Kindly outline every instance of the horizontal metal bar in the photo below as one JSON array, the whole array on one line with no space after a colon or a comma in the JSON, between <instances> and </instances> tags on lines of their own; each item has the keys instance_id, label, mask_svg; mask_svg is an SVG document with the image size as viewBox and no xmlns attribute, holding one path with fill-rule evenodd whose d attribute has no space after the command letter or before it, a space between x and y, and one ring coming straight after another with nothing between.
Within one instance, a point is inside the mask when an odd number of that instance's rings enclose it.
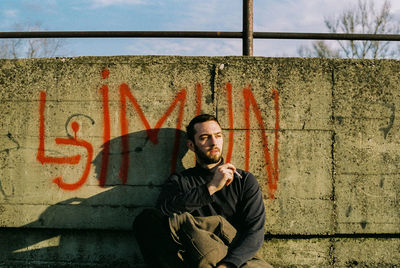
<instances>
[{"instance_id":1,"label":"horizontal metal bar","mask_svg":"<svg viewBox=\"0 0 400 268\"><path fill-rule=\"evenodd\" d=\"M298 39L321 40L359 40L394 41L400 41L400 35L394 34L358 34L336 33L302 33L280 32L254 32L254 38L263 39Z\"/></svg>"},{"instance_id":2,"label":"horizontal metal bar","mask_svg":"<svg viewBox=\"0 0 400 268\"><path fill-rule=\"evenodd\" d=\"M38 31L36 32L0 32L0 38L71 38L242 38L242 32L200 32L178 31L60 31L56 32L52 31Z\"/></svg>"},{"instance_id":3,"label":"horizontal metal bar","mask_svg":"<svg viewBox=\"0 0 400 268\"><path fill-rule=\"evenodd\" d=\"M238 39L243 37L243 32L217 32L185 31L55 31L38 31L36 32L0 32L0 39L40 38L236 38ZM298 39L321 40L363 40L386 41L400 41L400 35L392 34L355 34L333 33L304 33L282 32L253 32L253 38L260 39Z\"/></svg>"}]
</instances>

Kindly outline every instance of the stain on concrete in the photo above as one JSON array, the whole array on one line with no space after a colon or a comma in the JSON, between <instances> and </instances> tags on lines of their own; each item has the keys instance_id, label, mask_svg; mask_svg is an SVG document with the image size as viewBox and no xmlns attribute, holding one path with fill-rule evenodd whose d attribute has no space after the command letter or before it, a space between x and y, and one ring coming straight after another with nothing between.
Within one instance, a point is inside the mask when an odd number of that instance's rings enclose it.
<instances>
[{"instance_id":1,"label":"stain on concrete","mask_svg":"<svg viewBox=\"0 0 400 268\"><path fill-rule=\"evenodd\" d=\"M361 221L360 224L363 230L364 229L365 229L367 225L367 222L365 221Z\"/></svg>"},{"instance_id":2,"label":"stain on concrete","mask_svg":"<svg viewBox=\"0 0 400 268\"><path fill-rule=\"evenodd\" d=\"M380 181L379 186L381 188L383 188L384 184L384 182L385 178L383 176Z\"/></svg>"},{"instance_id":3,"label":"stain on concrete","mask_svg":"<svg viewBox=\"0 0 400 268\"><path fill-rule=\"evenodd\" d=\"M206 98L206 103L209 104L214 103L215 97L215 84L217 73L217 68L215 64L213 65L212 66L210 72L210 81L211 89L210 87L211 93L211 98Z\"/></svg>"},{"instance_id":4,"label":"stain on concrete","mask_svg":"<svg viewBox=\"0 0 400 268\"><path fill-rule=\"evenodd\" d=\"M383 132L384 136L384 139L386 139L389 132L392 128L394 123L395 117L395 105L393 104L386 104L383 106L385 106L391 110L391 114L389 118L389 123L387 127L382 128L378 129Z\"/></svg>"},{"instance_id":5,"label":"stain on concrete","mask_svg":"<svg viewBox=\"0 0 400 268\"><path fill-rule=\"evenodd\" d=\"M1 179L0 177L0 194L5 198L7 198L7 195L4 190L2 186ZM0 209L0 213L1 215L1 211Z\"/></svg>"},{"instance_id":6,"label":"stain on concrete","mask_svg":"<svg viewBox=\"0 0 400 268\"><path fill-rule=\"evenodd\" d=\"M20 149L20 145L16 138L10 133L7 134L0 137L0 154L4 155L0 158L1 162L0 163L0 169L6 168L8 160L9 156L11 150L18 150ZM8 195L4 189L3 185L2 184L2 177L0 177L0 196L2 196L7 199Z\"/></svg>"},{"instance_id":7,"label":"stain on concrete","mask_svg":"<svg viewBox=\"0 0 400 268\"><path fill-rule=\"evenodd\" d=\"M349 217L353 209L351 205L347 208L346 213L346 217Z\"/></svg>"},{"instance_id":8,"label":"stain on concrete","mask_svg":"<svg viewBox=\"0 0 400 268\"><path fill-rule=\"evenodd\" d=\"M0 153L4 152L8 154L10 151L11 150L16 150L20 149L20 145L19 143L11 133L6 134L8 135L3 135L0 140Z\"/></svg>"}]
</instances>

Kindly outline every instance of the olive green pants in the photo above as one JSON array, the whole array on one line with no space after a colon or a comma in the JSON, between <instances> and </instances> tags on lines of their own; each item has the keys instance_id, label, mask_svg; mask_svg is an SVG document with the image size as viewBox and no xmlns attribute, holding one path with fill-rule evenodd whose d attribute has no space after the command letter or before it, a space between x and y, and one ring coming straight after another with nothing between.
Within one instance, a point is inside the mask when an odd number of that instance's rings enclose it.
<instances>
[{"instance_id":1,"label":"olive green pants","mask_svg":"<svg viewBox=\"0 0 400 268\"><path fill-rule=\"evenodd\" d=\"M229 245L232 241L236 234L236 229L227 221L222 216L194 217L190 213L176 214L168 218L162 215L160 211L153 209L146 209L135 220L133 227L134 233L146 263L153 267L166 267L174 268L178 267L203 268L210 268L215 267L227 254ZM241 267L248 268L267 268L273 267L259 257L255 256Z\"/></svg>"}]
</instances>

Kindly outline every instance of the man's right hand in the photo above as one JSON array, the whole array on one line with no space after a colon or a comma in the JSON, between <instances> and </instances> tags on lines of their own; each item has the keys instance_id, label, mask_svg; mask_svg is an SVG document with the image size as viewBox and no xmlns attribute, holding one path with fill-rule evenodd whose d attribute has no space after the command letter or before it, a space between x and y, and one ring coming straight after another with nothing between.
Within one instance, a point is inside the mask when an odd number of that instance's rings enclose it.
<instances>
[{"instance_id":1,"label":"man's right hand","mask_svg":"<svg viewBox=\"0 0 400 268\"><path fill-rule=\"evenodd\" d=\"M210 195L212 195L216 192L220 190L224 187L229 185L233 180L234 176L234 173L236 169L235 166L230 163L225 163L225 164L218 166L216 171L214 174L213 178L207 185Z\"/></svg>"}]
</instances>

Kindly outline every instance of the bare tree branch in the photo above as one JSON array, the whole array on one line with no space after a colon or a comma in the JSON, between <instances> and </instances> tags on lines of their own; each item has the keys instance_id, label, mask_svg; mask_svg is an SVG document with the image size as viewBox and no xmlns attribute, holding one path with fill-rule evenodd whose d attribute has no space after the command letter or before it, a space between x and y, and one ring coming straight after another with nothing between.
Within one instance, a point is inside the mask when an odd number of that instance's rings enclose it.
<instances>
[{"instance_id":1,"label":"bare tree branch","mask_svg":"<svg viewBox=\"0 0 400 268\"><path fill-rule=\"evenodd\" d=\"M394 20L391 14L391 7L390 0L386 0L379 10L376 9L372 0L358 0L357 6L346 9L336 17L323 19L326 27L332 33L348 33L352 34L356 33L375 34L396 34L400 33L399 22ZM400 49L392 43L388 41L360 41L348 40L350 41L337 40L337 45L340 49L336 49L326 44L322 45L321 41L317 41L313 43L311 48L307 49L303 47L298 50L300 56L306 55L317 57L361 58L398 58L400 55ZM321 53L322 49L325 52ZM300 54L301 50L303 54Z\"/></svg>"},{"instance_id":2,"label":"bare tree branch","mask_svg":"<svg viewBox=\"0 0 400 268\"><path fill-rule=\"evenodd\" d=\"M31 58L46 57L63 56L60 54L63 49L65 43L64 40L51 38L50 39L44 38L40 38L36 39L6 39L0 40L0 58ZM23 24L15 24L13 28L16 31L38 31L43 30L40 24L36 22L36 24L27 25Z\"/></svg>"}]
</instances>

